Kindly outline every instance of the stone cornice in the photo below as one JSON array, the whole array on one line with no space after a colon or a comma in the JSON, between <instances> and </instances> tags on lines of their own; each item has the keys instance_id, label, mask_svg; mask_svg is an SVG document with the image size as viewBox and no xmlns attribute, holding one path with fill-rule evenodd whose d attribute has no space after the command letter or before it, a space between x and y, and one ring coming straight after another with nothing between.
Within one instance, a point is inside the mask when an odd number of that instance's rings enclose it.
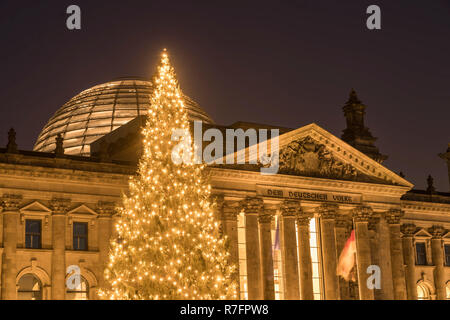
<instances>
[{"instance_id":1,"label":"stone cornice","mask_svg":"<svg viewBox=\"0 0 450 320\"><path fill-rule=\"evenodd\" d=\"M281 174L273 175L262 175L258 172L231 169L215 168L208 168L211 172L211 178L214 186L214 180L222 181L245 182L251 181L255 184L261 184L282 187L287 187L309 189L319 188L337 192L337 191L357 193L365 193L381 195L398 196L399 198L409 190L409 187L377 184L341 180L337 180L299 176L285 175Z\"/></svg>"},{"instance_id":2,"label":"stone cornice","mask_svg":"<svg viewBox=\"0 0 450 320\"><path fill-rule=\"evenodd\" d=\"M35 178L54 179L60 182L61 180L83 182L90 182L97 181L100 183L112 183L116 184L119 183L124 184L128 183L128 178L133 172L129 174L125 173L115 173L103 172L87 171L72 169L50 168L35 166L29 166L0 163L0 176L9 176L31 178L29 177ZM97 164L100 166L103 164Z\"/></svg>"},{"instance_id":3,"label":"stone cornice","mask_svg":"<svg viewBox=\"0 0 450 320\"><path fill-rule=\"evenodd\" d=\"M448 204L439 203L425 202L414 201L402 200L401 203L402 207L405 211L417 213L424 213L424 211L428 214L450 214L450 205Z\"/></svg>"}]
</instances>

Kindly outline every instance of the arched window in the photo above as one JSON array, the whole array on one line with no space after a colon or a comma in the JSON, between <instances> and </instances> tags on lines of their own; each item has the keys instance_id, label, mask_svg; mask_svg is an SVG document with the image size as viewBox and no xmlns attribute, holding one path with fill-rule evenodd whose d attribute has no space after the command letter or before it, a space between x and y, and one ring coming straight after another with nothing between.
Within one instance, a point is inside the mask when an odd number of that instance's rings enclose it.
<instances>
[{"instance_id":1,"label":"arched window","mask_svg":"<svg viewBox=\"0 0 450 320\"><path fill-rule=\"evenodd\" d=\"M422 284L418 284L420 285L417 285L417 292L418 300L430 300L430 292L427 286Z\"/></svg>"},{"instance_id":2,"label":"arched window","mask_svg":"<svg viewBox=\"0 0 450 320\"><path fill-rule=\"evenodd\" d=\"M89 285L85 278L81 276L80 277L80 281L79 285L72 289L68 289L67 291L66 298L68 300L88 300L89 298Z\"/></svg>"},{"instance_id":3,"label":"arched window","mask_svg":"<svg viewBox=\"0 0 450 320\"><path fill-rule=\"evenodd\" d=\"M42 285L40 281L37 277L30 273L23 275L20 279L18 283L18 300L42 300Z\"/></svg>"}]
</instances>

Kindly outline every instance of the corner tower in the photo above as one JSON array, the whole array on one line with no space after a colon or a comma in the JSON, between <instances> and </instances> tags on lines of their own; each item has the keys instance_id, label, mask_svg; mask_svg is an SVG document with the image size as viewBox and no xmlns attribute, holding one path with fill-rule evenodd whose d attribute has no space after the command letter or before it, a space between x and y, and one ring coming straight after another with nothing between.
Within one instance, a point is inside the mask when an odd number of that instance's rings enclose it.
<instances>
[{"instance_id":1,"label":"corner tower","mask_svg":"<svg viewBox=\"0 0 450 320\"><path fill-rule=\"evenodd\" d=\"M350 93L349 99L346 103L343 108L345 119L346 117L347 128L343 130L342 139L343 140L352 146L378 162L381 163L388 158L386 155L382 155L374 144L377 138L372 136L371 132L369 130L364 124L365 109L366 107L358 98L354 89L352 89Z\"/></svg>"}]
</instances>

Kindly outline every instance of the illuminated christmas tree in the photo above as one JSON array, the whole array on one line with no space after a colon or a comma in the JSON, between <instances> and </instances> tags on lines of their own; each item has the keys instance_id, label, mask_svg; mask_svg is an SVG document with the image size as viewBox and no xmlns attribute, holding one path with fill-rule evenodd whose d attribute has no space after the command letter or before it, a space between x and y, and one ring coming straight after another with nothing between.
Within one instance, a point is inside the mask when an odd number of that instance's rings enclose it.
<instances>
[{"instance_id":1,"label":"illuminated christmas tree","mask_svg":"<svg viewBox=\"0 0 450 320\"><path fill-rule=\"evenodd\" d=\"M153 80L154 87L146 125L143 131L143 153L136 176L130 178L129 193L123 196L123 203L119 210L120 219L116 225L118 237L112 240L109 261L105 271L106 280L110 286L99 291L100 297L110 299L142 299L146 300L161 299L190 299L194 300L211 299L237 299L237 283L233 280L236 266L229 264L229 254L226 249L225 240L219 235L219 222L214 213L214 205L210 199L211 188L208 182L204 164L195 164L194 148L189 130L188 114L184 106L183 96L177 82L173 68L170 64L167 52L164 50L158 70ZM179 141L172 141L172 134L178 132Z\"/></svg>"}]
</instances>

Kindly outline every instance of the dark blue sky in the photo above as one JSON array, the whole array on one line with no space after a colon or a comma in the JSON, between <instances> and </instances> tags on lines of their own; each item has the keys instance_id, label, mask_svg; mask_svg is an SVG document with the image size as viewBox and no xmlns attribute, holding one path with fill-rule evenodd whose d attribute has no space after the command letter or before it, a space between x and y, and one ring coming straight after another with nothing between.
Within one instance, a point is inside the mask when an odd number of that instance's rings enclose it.
<instances>
[{"instance_id":1,"label":"dark blue sky","mask_svg":"<svg viewBox=\"0 0 450 320\"><path fill-rule=\"evenodd\" d=\"M295 128L313 122L340 137L345 125L342 109L351 88L355 88L361 100L368 106L366 122L378 140L379 151L390 156L385 165L396 172L403 171L408 179L420 188L424 188L427 175L432 174L439 191L449 191L446 165L436 154L446 150L450 135L450 0L418 1L410 0L382 1L348 0L344 1L299 0L295 1L110 1L97 0L69 1L19 1L1 0L0 5L0 111L0 144L6 144L7 130L12 126L17 129L20 149L31 149L39 132L53 113L74 95L91 86L123 76L149 76L153 73L161 48L168 47L183 90L197 101L219 124L229 124L238 120L265 123ZM382 12L382 31L369 31L366 27L366 7L371 4L380 5ZM72 4L80 5L82 12L82 31L66 30L66 8Z\"/></svg>"}]
</instances>

